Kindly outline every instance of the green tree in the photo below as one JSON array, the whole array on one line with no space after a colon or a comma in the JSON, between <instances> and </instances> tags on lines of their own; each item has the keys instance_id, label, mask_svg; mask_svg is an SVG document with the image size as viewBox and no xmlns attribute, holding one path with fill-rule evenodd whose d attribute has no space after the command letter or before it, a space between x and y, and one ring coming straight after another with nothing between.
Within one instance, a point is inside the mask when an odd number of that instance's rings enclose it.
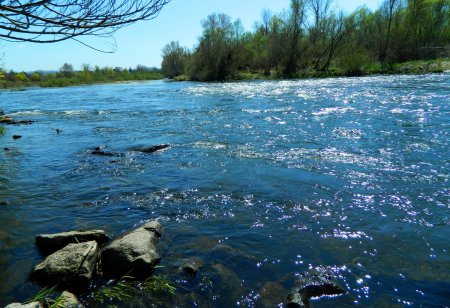
<instances>
[{"instance_id":1,"label":"green tree","mask_svg":"<svg viewBox=\"0 0 450 308\"><path fill-rule=\"evenodd\" d=\"M162 55L163 59L161 67L163 73L166 77L171 78L185 74L185 70L187 66L187 61L189 56L189 52L184 48L180 46L179 42L173 41L163 47L162 51Z\"/></svg>"},{"instance_id":2,"label":"green tree","mask_svg":"<svg viewBox=\"0 0 450 308\"><path fill-rule=\"evenodd\" d=\"M231 18L224 14L212 14L207 17L202 24L204 30L198 46L195 50L193 56L189 74L191 79L207 81L216 80L224 80L231 75L237 68L237 63L234 61L238 55L240 44L240 40L243 34L242 27L240 21L231 22Z\"/></svg>"},{"instance_id":3,"label":"green tree","mask_svg":"<svg viewBox=\"0 0 450 308\"><path fill-rule=\"evenodd\" d=\"M68 63L64 63L59 70L59 73L64 77L72 77L74 72L73 66L72 65Z\"/></svg>"}]
</instances>

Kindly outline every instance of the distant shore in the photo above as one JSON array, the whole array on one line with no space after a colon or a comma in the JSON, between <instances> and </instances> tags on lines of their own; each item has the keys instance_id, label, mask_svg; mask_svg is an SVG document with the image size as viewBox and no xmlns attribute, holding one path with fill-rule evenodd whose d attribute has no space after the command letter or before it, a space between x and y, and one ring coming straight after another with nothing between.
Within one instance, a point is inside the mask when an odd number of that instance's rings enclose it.
<instances>
[{"instance_id":1,"label":"distant shore","mask_svg":"<svg viewBox=\"0 0 450 308\"><path fill-rule=\"evenodd\" d=\"M336 69L331 68L328 72L309 70L300 71L296 77L291 79L323 78L344 77L357 77L381 75L411 75L450 72L450 57L444 59L426 60L414 61L389 65L374 65L349 74ZM141 81L160 80L166 78L160 73L153 73L137 79L109 80L92 80L78 79L74 77L70 78L55 78L44 82L36 81L31 81L10 83L0 80L0 90L23 90L27 88L39 87L43 88L77 86L86 86L102 84L128 83ZM281 78L275 75L266 75L262 72L256 71L241 71L226 80L230 82L235 81L266 80L284 80L287 78ZM185 81L190 81L187 76L181 75L169 80L180 82Z\"/></svg>"}]
</instances>

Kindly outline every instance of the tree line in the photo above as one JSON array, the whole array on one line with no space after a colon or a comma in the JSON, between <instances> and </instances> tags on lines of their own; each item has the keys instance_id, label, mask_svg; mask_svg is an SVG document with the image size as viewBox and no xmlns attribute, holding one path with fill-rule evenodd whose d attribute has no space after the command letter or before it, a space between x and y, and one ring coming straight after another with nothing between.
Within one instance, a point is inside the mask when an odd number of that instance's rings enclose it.
<instances>
[{"instance_id":1,"label":"tree line","mask_svg":"<svg viewBox=\"0 0 450 308\"><path fill-rule=\"evenodd\" d=\"M162 79L163 76L158 68L149 68L140 64L134 68L106 67L92 66L88 64L83 64L80 70L75 70L72 65L65 62L57 72L33 72L31 73L11 71L7 72L0 70L0 88L22 87L27 86L56 87L62 87L66 86L88 84L140 80L151 80Z\"/></svg>"},{"instance_id":2,"label":"tree line","mask_svg":"<svg viewBox=\"0 0 450 308\"><path fill-rule=\"evenodd\" d=\"M291 0L289 8L277 15L266 10L262 12L260 21L256 23L252 32L245 32L239 19L234 21L226 14L212 14L202 22L203 32L196 46L191 49L183 47L177 42L171 42L162 49L162 71L168 79L178 77L202 81L218 81L242 77L249 73L275 78L288 78L308 76L353 75L388 72L393 69L395 63L403 63L408 61L446 58L450 57L450 2L446 0L385 0L377 10L373 11L364 6L348 14L333 9L333 0Z\"/></svg>"}]
</instances>

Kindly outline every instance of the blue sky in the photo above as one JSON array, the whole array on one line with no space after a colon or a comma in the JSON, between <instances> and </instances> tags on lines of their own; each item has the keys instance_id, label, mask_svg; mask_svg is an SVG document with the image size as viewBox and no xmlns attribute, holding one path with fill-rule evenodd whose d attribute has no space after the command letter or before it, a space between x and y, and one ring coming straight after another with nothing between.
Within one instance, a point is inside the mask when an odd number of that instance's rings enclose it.
<instances>
[{"instance_id":1,"label":"blue sky","mask_svg":"<svg viewBox=\"0 0 450 308\"><path fill-rule=\"evenodd\" d=\"M117 51L112 54L100 53L73 41L51 44L13 43L0 40L0 66L17 71L48 70L57 70L64 63L70 63L78 70L84 62L91 65L107 66L134 67L139 64L159 67L161 62L161 50L163 46L171 41L179 41L181 45L191 48L195 45L202 31L201 22L207 16L212 13L226 13L234 19L240 18L246 30L251 30L255 21L259 21L262 9L268 9L276 14L289 6L289 0L172 0L160 13L158 17L150 21L142 21L122 29L117 32L114 37L117 45ZM372 9L376 9L380 4L381 0L335 0L334 7L349 12L360 6L365 5ZM96 48L107 49L109 42L101 38L93 38L86 41Z\"/></svg>"}]
</instances>

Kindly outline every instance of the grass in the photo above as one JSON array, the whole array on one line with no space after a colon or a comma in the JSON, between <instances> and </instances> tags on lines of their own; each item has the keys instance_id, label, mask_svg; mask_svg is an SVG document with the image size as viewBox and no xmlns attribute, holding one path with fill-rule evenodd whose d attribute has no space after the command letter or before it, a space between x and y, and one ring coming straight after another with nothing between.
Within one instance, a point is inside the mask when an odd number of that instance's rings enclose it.
<instances>
[{"instance_id":1,"label":"grass","mask_svg":"<svg viewBox=\"0 0 450 308\"><path fill-rule=\"evenodd\" d=\"M117 283L104 286L94 291L93 297L94 301L100 304L104 304L112 301L117 302L122 302L140 293L150 293L153 295L163 293L167 293L173 295L176 293L176 289L167 275L156 275L142 282L136 282L133 277L127 276L122 277Z\"/></svg>"},{"instance_id":2,"label":"grass","mask_svg":"<svg viewBox=\"0 0 450 308\"><path fill-rule=\"evenodd\" d=\"M56 297L56 286L54 286L50 288L47 287L42 289L30 300L25 303L26 304L33 303L31 302L36 302L45 303L45 306L49 308L63 308L65 307L64 302L64 297L60 296Z\"/></svg>"}]
</instances>

